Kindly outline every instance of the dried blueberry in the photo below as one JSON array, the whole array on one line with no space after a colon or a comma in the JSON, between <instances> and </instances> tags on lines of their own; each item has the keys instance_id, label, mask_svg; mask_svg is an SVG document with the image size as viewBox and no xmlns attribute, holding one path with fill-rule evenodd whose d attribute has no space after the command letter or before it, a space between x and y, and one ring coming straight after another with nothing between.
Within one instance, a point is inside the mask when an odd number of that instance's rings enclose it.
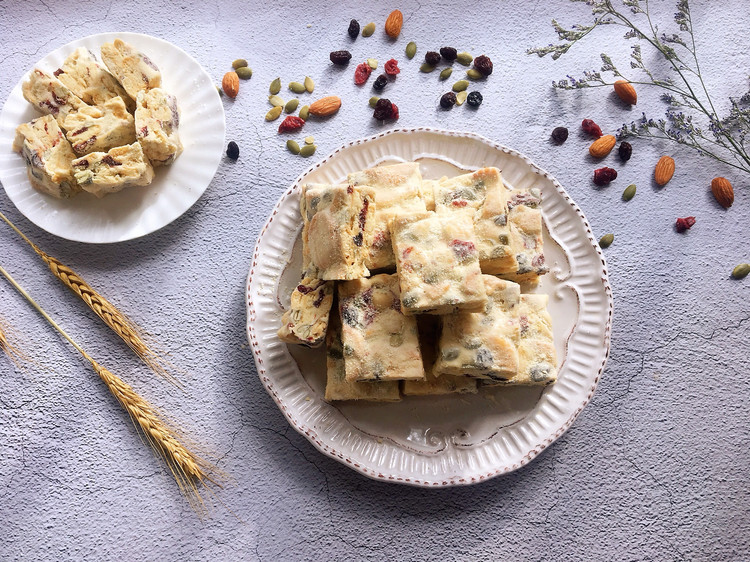
<instances>
[{"instance_id":1,"label":"dried blueberry","mask_svg":"<svg viewBox=\"0 0 750 562\"><path fill-rule=\"evenodd\" d=\"M454 61L457 57L457 50L452 47L441 47L440 50L440 55L448 61Z\"/></svg>"},{"instance_id":2,"label":"dried blueberry","mask_svg":"<svg viewBox=\"0 0 750 562\"><path fill-rule=\"evenodd\" d=\"M477 91L474 91L468 94L467 101L468 105L475 108L480 106L483 101L483 97L481 93Z\"/></svg>"},{"instance_id":3,"label":"dried blueberry","mask_svg":"<svg viewBox=\"0 0 750 562\"><path fill-rule=\"evenodd\" d=\"M382 91L385 87L387 85L388 79L386 74L381 74L375 81L373 84L373 88L378 91Z\"/></svg>"},{"instance_id":4,"label":"dried blueberry","mask_svg":"<svg viewBox=\"0 0 750 562\"><path fill-rule=\"evenodd\" d=\"M236 142L230 141L227 146L226 153L227 157L233 160L237 160L239 156L239 148Z\"/></svg>"},{"instance_id":5,"label":"dried blueberry","mask_svg":"<svg viewBox=\"0 0 750 562\"><path fill-rule=\"evenodd\" d=\"M481 55L481 56L474 58L474 67L484 76L489 76L493 71L493 66L492 62L489 57L485 55Z\"/></svg>"},{"instance_id":6,"label":"dried blueberry","mask_svg":"<svg viewBox=\"0 0 750 562\"><path fill-rule=\"evenodd\" d=\"M632 154L632 147L630 143L623 141L620 145L618 151L621 161L626 162L631 158Z\"/></svg>"},{"instance_id":7,"label":"dried blueberry","mask_svg":"<svg viewBox=\"0 0 750 562\"><path fill-rule=\"evenodd\" d=\"M456 94L453 92L446 92L440 99L440 106L445 109L449 109L453 107L457 100Z\"/></svg>"},{"instance_id":8,"label":"dried blueberry","mask_svg":"<svg viewBox=\"0 0 750 562\"><path fill-rule=\"evenodd\" d=\"M352 39L356 39L360 31L360 25L356 19L352 19L348 27L348 34Z\"/></svg>"},{"instance_id":9,"label":"dried blueberry","mask_svg":"<svg viewBox=\"0 0 750 562\"><path fill-rule=\"evenodd\" d=\"M331 52L329 57L331 61L335 64L340 65L344 65L348 64L352 56L350 52L345 50L341 50L339 51L335 51Z\"/></svg>"},{"instance_id":10,"label":"dried blueberry","mask_svg":"<svg viewBox=\"0 0 750 562\"><path fill-rule=\"evenodd\" d=\"M569 133L567 127L556 127L552 132L551 137L554 142L558 144L562 144L567 140Z\"/></svg>"},{"instance_id":11,"label":"dried blueberry","mask_svg":"<svg viewBox=\"0 0 750 562\"><path fill-rule=\"evenodd\" d=\"M385 98L381 98L376 103L374 112L373 117L378 120L382 120L389 119L392 113L392 104L389 100Z\"/></svg>"},{"instance_id":12,"label":"dried blueberry","mask_svg":"<svg viewBox=\"0 0 750 562\"><path fill-rule=\"evenodd\" d=\"M434 67L440 62L441 58L440 53L433 51L428 51L425 55L425 62L429 65Z\"/></svg>"}]
</instances>

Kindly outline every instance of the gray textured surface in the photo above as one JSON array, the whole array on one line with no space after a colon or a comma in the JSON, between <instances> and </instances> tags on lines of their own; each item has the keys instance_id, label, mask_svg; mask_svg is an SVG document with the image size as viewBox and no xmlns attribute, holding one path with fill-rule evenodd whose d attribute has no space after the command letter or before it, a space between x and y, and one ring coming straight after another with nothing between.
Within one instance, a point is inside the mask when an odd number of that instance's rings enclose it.
<instances>
[{"instance_id":1,"label":"gray textured surface","mask_svg":"<svg viewBox=\"0 0 750 562\"><path fill-rule=\"evenodd\" d=\"M748 178L672 145L635 142L633 159L624 166L610 156L621 177L608 188L596 190L589 179L594 167L576 123L589 116L609 131L647 111L658 115L663 109L656 91L641 88L638 109L624 109L608 90L552 93L550 80L597 66L602 44L626 68L627 44L615 30L604 30L557 62L524 55L526 47L552 42L551 17L573 24L587 8L562 2L404 3L405 31L395 44L382 36L382 24L391 6L368 3L342 11L340 3L219 3L0 1L3 53L0 59L0 97L4 100L17 80L44 54L77 37L105 31L137 31L168 39L193 55L218 82L232 60L244 55L256 72L235 102L225 101L228 140L237 140L242 153L238 162L223 161L209 190L185 216L153 235L128 243L99 247L59 240L32 226L0 192L0 208L47 251L75 269L154 334L191 375L185 395L155 380L5 227L0 228L0 263L13 273L94 357L128 380L210 448L219 466L234 478L218 495L211 519L201 522L191 511L171 479L137 437L129 421L85 364L5 282L0 283L0 312L38 365L23 372L0 357L0 559L200 560L229 559L287 560L494 559L747 560L750 525L747 416L750 283L728 278L734 264L750 260ZM273 126L263 122L267 84L279 74L285 82L309 74L318 82L316 92L341 94L345 105L335 118L304 129L316 137L321 157L346 141L379 131L366 105L372 91L351 85L352 66L342 72L327 63L329 50L351 47L355 59L397 57L403 71L387 93L401 108L400 126L434 126L476 132L520 151L556 176L584 211L597 235L614 231L617 240L606 252L616 304L611 357L594 399L566 435L523 470L474 487L440 490L420 490L370 481L322 455L291 429L259 383L245 338L244 284L256 237L276 199L311 162L287 154ZM694 5L695 28L707 85L724 109L727 96L747 91L748 46L745 31L750 23L744 0ZM448 113L434 109L443 90L435 75L419 75L417 57L445 43L492 56L496 71L482 88L486 102L476 113L463 106ZM737 189L735 206L727 212L714 203L707 186L716 174L731 177ZM653 165L662 153L674 154L678 171L668 187L656 190L651 180ZM350 17L379 23L375 37L350 42L345 32ZM569 125L572 137L560 148L547 141L552 126ZM695 214L699 223L685 236L673 231L675 217ZM663 24L671 24L672 2L653 2ZM619 200L622 189L634 181L639 193L628 205ZM413 38L421 52L411 63L403 57L404 45Z\"/></svg>"}]
</instances>

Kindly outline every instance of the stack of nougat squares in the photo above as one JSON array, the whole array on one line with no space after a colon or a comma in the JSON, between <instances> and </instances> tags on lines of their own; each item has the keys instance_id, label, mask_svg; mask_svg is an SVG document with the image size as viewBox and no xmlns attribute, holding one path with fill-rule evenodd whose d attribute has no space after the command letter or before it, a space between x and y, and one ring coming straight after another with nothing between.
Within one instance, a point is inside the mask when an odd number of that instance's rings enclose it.
<instances>
[{"instance_id":1,"label":"stack of nougat squares","mask_svg":"<svg viewBox=\"0 0 750 562\"><path fill-rule=\"evenodd\" d=\"M557 364L550 316L547 310L547 294L522 293L522 287L533 287L548 270L543 253L541 197L538 189L508 190L497 168L484 168L457 177L432 180L422 179L418 163L399 163L351 173L342 185L307 184L302 187L300 206L303 222L303 277L291 296L291 307L284 313L278 335L284 342L316 347L326 343L327 359L326 400L398 401L403 395L429 395L476 392L485 385L549 385L557 379Z\"/></svg>"}]
</instances>

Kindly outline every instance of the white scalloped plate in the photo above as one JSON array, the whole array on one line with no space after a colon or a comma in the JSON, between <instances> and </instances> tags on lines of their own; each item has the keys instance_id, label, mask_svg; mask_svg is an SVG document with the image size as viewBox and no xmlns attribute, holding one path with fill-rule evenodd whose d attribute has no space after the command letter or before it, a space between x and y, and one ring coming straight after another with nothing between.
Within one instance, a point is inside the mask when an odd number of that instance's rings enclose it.
<instances>
[{"instance_id":1,"label":"white scalloped plate","mask_svg":"<svg viewBox=\"0 0 750 562\"><path fill-rule=\"evenodd\" d=\"M302 175L280 200L259 237L247 283L248 335L261 381L293 427L322 452L375 479L433 487L469 484L517 469L527 463L567 430L592 396L608 356L613 303L604 259L584 215L556 180L519 153L472 134L422 128L394 130L345 145ZM299 195L303 182L339 183L351 171L398 161L419 161L425 178L462 173L486 166L500 167L505 183L514 188L539 187L543 195L545 254L551 269L536 291L548 293L560 368L558 382L546 388L499 387L484 389L475 395L454 395L435 397L406 397L399 403L324 402L325 351L284 345L276 336L283 308L299 278L301 266Z\"/></svg>"},{"instance_id":2,"label":"white scalloped plate","mask_svg":"<svg viewBox=\"0 0 750 562\"><path fill-rule=\"evenodd\" d=\"M176 96L180 112L180 135L184 151L171 166L157 168L153 183L146 187L130 188L100 199L84 192L68 200L60 200L33 190L28 180L24 160L11 147L17 126L41 115L23 98L21 85L28 75L23 77L11 92L0 115L0 179L8 196L22 214L38 226L53 234L70 240L93 243L110 243L128 240L148 234L168 224L182 215L198 200L213 179L223 151L225 128L223 107L212 80L195 59L171 43L148 35L122 32L93 35L72 42L46 55L34 66L51 72L58 68L69 54L78 47L87 47L98 55L101 44L119 37L149 55L162 72L163 87Z\"/></svg>"}]
</instances>

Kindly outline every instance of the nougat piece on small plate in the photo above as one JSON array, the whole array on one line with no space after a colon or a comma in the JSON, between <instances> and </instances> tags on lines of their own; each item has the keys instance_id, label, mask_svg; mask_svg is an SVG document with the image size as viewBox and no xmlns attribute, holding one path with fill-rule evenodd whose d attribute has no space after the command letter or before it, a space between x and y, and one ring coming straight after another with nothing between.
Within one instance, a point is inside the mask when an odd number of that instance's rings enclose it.
<instances>
[{"instance_id":1,"label":"nougat piece on small plate","mask_svg":"<svg viewBox=\"0 0 750 562\"><path fill-rule=\"evenodd\" d=\"M327 376L325 391L325 401L359 400L387 402L393 402L401 400L398 381L375 381L367 382L347 381L343 349L341 318L336 307L328 325L326 337L326 354Z\"/></svg>"},{"instance_id":2,"label":"nougat piece on small plate","mask_svg":"<svg viewBox=\"0 0 750 562\"><path fill-rule=\"evenodd\" d=\"M342 280L355 279L368 276L369 272L364 263L367 244L371 238L374 208L372 190L365 188L355 188L345 185L307 184L302 187L300 206L303 223L302 239L303 247L303 276L327 280Z\"/></svg>"},{"instance_id":3,"label":"nougat piece on small plate","mask_svg":"<svg viewBox=\"0 0 750 562\"><path fill-rule=\"evenodd\" d=\"M102 59L108 69L120 83L130 97L135 100L139 91L161 87L161 74L157 66L145 55L129 44L116 38L113 42L102 44L101 49Z\"/></svg>"},{"instance_id":4,"label":"nougat piece on small plate","mask_svg":"<svg viewBox=\"0 0 750 562\"><path fill-rule=\"evenodd\" d=\"M71 144L75 153L79 156L94 152L105 152L114 147L132 144L136 139L133 116L129 113L123 100L118 96L105 101L101 106L86 106L70 114L65 118L64 127L67 131L66 137Z\"/></svg>"},{"instance_id":5,"label":"nougat piece on small plate","mask_svg":"<svg viewBox=\"0 0 750 562\"><path fill-rule=\"evenodd\" d=\"M486 292L480 269L472 216L466 212L447 215L426 212L409 216L402 216L392 219L390 227L401 290L401 303L405 314L445 314L458 310L482 310L486 302Z\"/></svg>"},{"instance_id":6,"label":"nougat piece on small plate","mask_svg":"<svg viewBox=\"0 0 750 562\"><path fill-rule=\"evenodd\" d=\"M135 102L126 92L111 73L98 61L94 53L84 47L79 47L66 58L63 63L53 74L76 95L87 104L94 105L102 105L109 100L116 97L120 97L130 112L135 110Z\"/></svg>"},{"instance_id":7,"label":"nougat piece on small plate","mask_svg":"<svg viewBox=\"0 0 750 562\"><path fill-rule=\"evenodd\" d=\"M100 198L108 194L114 193L131 186L145 186L150 184L154 174L152 166L144 155L140 145L136 142L129 145L113 148L107 152L94 152L72 161L75 177L82 189Z\"/></svg>"},{"instance_id":8,"label":"nougat piece on small plate","mask_svg":"<svg viewBox=\"0 0 750 562\"><path fill-rule=\"evenodd\" d=\"M179 113L176 98L160 88L153 88L146 91L140 91L136 99L137 107L135 111L135 127L137 138L142 147L144 152L154 166L170 164L182 151L182 145L178 134L179 122Z\"/></svg>"},{"instance_id":9,"label":"nougat piece on small plate","mask_svg":"<svg viewBox=\"0 0 750 562\"><path fill-rule=\"evenodd\" d=\"M372 168L349 174L347 183L351 186L370 186L374 191L375 210L372 241L367 246L366 267L371 270L376 270L394 267L395 261L388 224L391 219L402 214L407 215L427 210L421 195L422 181L418 163L410 162Z\"/></svg>"},{"instance_id":10,"label":"nougat piece on small plate","mask_svg":"<svg viewBox=\"0 0 750 562\"><path fill-rule=\"evenodd\" d=\"M436 375L433 370L437 354L437 350L439 330L439 317L432 315L417 315L420 348L426 375L426 381L401 381L403 395L442 395L456 393L476 393L478 388L477 379L465 376L443 375Z\"/></svg>"},{"instance_id":11,"label":"nougat piece on small plate","mask_svg":"<svg viewBox=\"0 0 750 562\"><path fill-rule=\"evenodd\" d=\"M278 335L281 340L287 343L299 344L311 347L317 347L321 345L325 337L329 321L329 315L334 298L334 282L310 278L304 278L292 291L290 308L283 314Z\"/></svg>"},{"instance_id":12,"label":"nougat piece on small plate","mask_svg":"<svg viewBox=\"0 0 750 562\"><path fill-rule=\"evenodd\" d=\"M489 275L483 275L483 281L486 287L487 301L484 311L478 312L459 312L441 317L442 325L437 360L433 371L441 375L464 375L494 381L507 381L518 375L519 357L517 347L520 335L519 320L520 285Z\"/></svg>"},{"instance_id":13,"label":"nougat piece on small plate","mask_svg":"<svg viewBox=\"0 0 750 562\"><path fill-rule=\"evenodd\" d=\"M516 259L518 266L515 271L499 273L502 277L518 282L537 282L540 276L546 274L549 270L543 251L543 237L541 205L541 194L538 189L532 188L528 190L516 190L510 194L508 205L508 218L511 247Z\"/></svg>"},{"instance_id":14,"label":"nougat piece on small plate","mask_svg":"<svg viewBox=\"0 0 750 562\"><path fill-rule=\"evenodd\" d=\"M71 197L81 191L74 176L72 165L72 160L76 157L53 115L46 115L28 123L24 123L17 127L13 146L13 150L22 154L26 162L28 177L31 184L37 191L62 199Z\"/></svg>"},{"instance_id":15,"label":"nougat piece on small plate","mask_svg":"<svg viewBox=\"0 0 750 562\"><path fill-rule=\"evenodd\" d=\"M424 380L425 376L418 340L416 318L403 315L401 311L398 279L395 274L379 274L367 279L359 279L338 283L339 308L343 326L343 339L346 380L353 381Z\"/></svg>"},{"instance_id":16,"label":"nougat piece on small plate","mask_svg":"<svg viewBox=\"0 0 750 562\"><path fill-rule=\"evenodd\" d=\"M510 380L508 384L527 385L548 385L554 383L557 378L557 362L550 314L547 309L548 295L544 294L521 294L519 313L520 336L518 348L519 360L518 375Z\"/></svg>"},{"instance_id":17,"label":"nougat piece on small plate","mask_svg":"<svg viewBox=\"0 0 750 562\"><path fill-rule=\"evenodd\" d=\"M64 128L64 121L69 113L79 110L87 105L66 86L59 80L45 71L35 68L30 74L28 80L22 84L22 92L25 99L42 113L51 115L56 119L59 126Z\"/></svg>"}]
</instances>

